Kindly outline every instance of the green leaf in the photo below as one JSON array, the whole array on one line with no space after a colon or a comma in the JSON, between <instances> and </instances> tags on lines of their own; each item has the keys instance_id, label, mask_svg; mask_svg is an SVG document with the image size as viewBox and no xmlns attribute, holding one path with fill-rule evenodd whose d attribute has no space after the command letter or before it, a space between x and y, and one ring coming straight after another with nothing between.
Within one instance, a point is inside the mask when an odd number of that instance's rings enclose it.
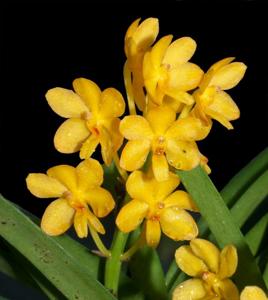
<instances>
[{"instance_id":1,"label":"green leaf","mask_svg":"<svg viewBox=\"0 0 268 300\"><path fill-rule=\"evenodd\" d=\"M80 263L80 268L86 268L86 272L92 272L93 277L97 279L103 278L103 267L100 258L94 255L90 254L89 250L83 246L83 245L66 235L58 237L54 237L54 241L55 239L61 248L62 247L65 249L71 249L71 253L69 253L76 261ZM135 287L132 280L128 277L125 274L121 273L119 287L119 299L122 300L138 300L143 300L144 298L143 294ZM28 215L31 219L33 221L37 224L41 223L38 218L30 213L20 208L24 213Z\"/></svg>"},{"instance_id":2,"label":"green leaf","mask_svg":"<svg viewBox=\"0 0 268 300\"><path fill-rule=\"evenodd\" d=\"M146 299L158 300L167 299L167 290L165 284L165 280L163 271L159 257L157 253L154 249L145 246L136 253L132 258L129 263L131 275L134 281L146 295Z\"/></svg>"},{"instance_id":3,"label":"green leaf","mask_svg":"<svg viewBox=\"0 0 268 300\"><path fill-rule=\"evenodd\" d=\"M235 175L221 191L221 195L225 202L228 206L232 206L246 190L252 182L254 182L268 167L268 148L266 148L253 159L242 169ZM169 286L173 280L179 275L176 269L176 264L174 260L173 260L168 271L166 275L166 282ZM198 222L199 231L199 235L205 237L207 236L209 232L208 227L204 219L202 217Z\"/></svg>"},{"instance_id":4,"label":"green leaf","mask_svg":"<svg viewBox=\"0 0 268 300\"><path fill-rule=\"evenodd\" d=\"M263 277L267 288L268 290L268 263L267 261L265 269L263 273Z\"/></svg>"},{"instance_id":5,"label":"green leaf","mask_svg":"<svg viewBox=\"0 0 268 300\"><path fill-rule=\"evenodd\" d=\"M242 287L249 283L264 287L264 283L260 271L255 262L252 254L239 228L233 219L230 212L221 196L213 184L208 176L200 166L190 171L176 171L182 181L183 184L194 200L199 209L201 214L206 221L212 233L216 239L220 247L223 247L228 244L234 244L238 250L239 261L235 277L239 286ZM247 270L245 273L245 265Z\"/></svg>"},{"instance_id":6,"label":"green leaf","mask_svg":"<svg viewBox=\"0 0 268 300\"><path fill-rule=\"evenodd\" d=\"M121 273L119 286L118 297L119 300L145 300L145 297L143 293L134 285L132 280L131 280L126 276L122 273Z\"/></svg>"},{"instance_id":7,"label":"green leaf","mask_svg":"<svg viewBox=\"0 0 268 300\"><path fill-rule=\"evenodd\" d=\"M262 249L260 253L256 258L255 260L258 265L260 270L261 270L262 274L265 270L266 266L268 262L268 247L266 244L266 247Z\"/></svg>"},{"instance_id":8,"label":"green leaf","mask_svg":"<svg viewBox=\"0 0 268 300\"><path fill-rule=\"evenodd\" d=\"M24 257L20 254L17 250L7 243L1 242L1 260L5 259L5 264L8 265L12 272L5 272L6 270L1 269L4 273L18 281L27 286L31 286L33 288L38 290L46 295L48 299L56 299L54 300L62 299L66 299L43 275L40 271L39 271Z\"/></svg>"},{"instance_id":9,"label":"green leaf","mask_svg":"<svg viewBox=\"0 0 268 300\"><path fill-rule=\"evenodd\" d=\"M231 212L237 225L240 227L245 223L248 218L261 203L265 199L268 194L268 170L262 174L253 182L239 199L234 205L231 210Z\"/></svg>"},{"instance_id":10,"label":"green leaf","mask_svg":"<svg viewBox=\"0 0 268 300\"><path fill-rule=\"evenodd\" d=\"M0 283L1 281L0 288L0 299L39 299L45 300L48 299L37 290L27 285L24 285L20 282L0 272Z\"/></svg>"},{"instance_id":11,"label":"green leaf","mask_svg":"<svg viewBox=\"0 0 268 300\"><path fill-rule=\"evenodd\" d=\"M165 281L167 288L168 292L171 289L174 284L174 283L182 271L179 269L177 264L174 258L174 254L177 249L184 244L186 243L184 242L177 242L170 240L170 242L165 241L162 237L160 247L165 247L169 248L165 251L168 251L169 254L168 259L172 258L172 260L166 273L165 277ZM160 251L160 257L161 261L164 261L162 257L163 257L163 255ZM162 239L164 242L163 246L162 244ZM158 249L158 253L160 249Z\"/></svg>"},{"instance_id":12,"label":"green leaf","mask_svg":"<svg viewBox=\"0 0 268 300\"><path fill-rule=\"evenodd\" d=\"M264 171L268 169L268 147L267 147L253 159L233 177L227 185L221 190L221 195L225 202L228 206L233 204L244 192L252 182L256 180Z\"/></svg>"},{"instance_id":13,"label":"green leaf","mask_svg":"<svg viewBox=\"0 0 268 300\"><path fill-rule=\"evenodd\" d=\"M168 270L165 276L165 283L167 287L168 290L170 290L170 289L178 276L179 276L180 272L181 272L177 265L175 260L173 259L169 266Z\"/></svg>"},{"instance_id":14,"label":"green leaf","mask_svg":"<svg viewBox=\"0 0 268 300\"><path fill-rule=\"evenodd\" d=\"M115 299L92 275L91 273L87 272L85 268L81 268L79 264L73 257L68 254L69 249L60 247L53 238L43 234L39 227L37 226L27 217L11 203L1 196L0 201L0 235L23 255L50 281L69 299L93 299L108 300Z\"/></svg>"},{"instance_id":15,"label":"green leaf","mask_svg":"<svg viewBox=\"0 0 268 300\"><path fill-rule=\"evenodd\" d=\"M267 195L266 183L267 177L262 174L268 167L268 148L266 148L251 161L231 179L221 192L221 195L225 202L229 207L236 203L237 205L234 211L231 209L232 216L237 222L241 226L254 210L253 207L257 207L265 198L265 194ZM175 260L173 260L166 275L166 283L169 289L180 273ZM209 235L209 230L206 221L202 218L198 221L199 235L205 238ZM240 211L236 208L243 206L245 203L248 208L246 212ZM239 197L241 197L241 203Z\"/></svg>"},{"instance_id":16,"label":"green leaf","mask_svg":"<svg viewBox=\"0 0 268 300\"><path fill-rule=\"evenodd\" d=\"M245 237L248 244L250 248L253 255L255 256L259 250L261 244L263 239L267 233L268 229L268 213L265 214L255 225L246 235Z\"/></svg>"},{"instance_id":17,"label":"green leaf","mask_svg":"<svg viewBox=\"0 0 268 300\"><path fill-rule=\"evenodd\" d=\"M105 286L115 294L117 294L118 290L120 276L121 266L122 264L121 259L121 255L124 251L126 243L128 238L128 234L122 232L116 229L115 233L111 247L111 257L107 258L106 264L105 267Z\"/></svg>"},{"instance_id":18,"label":"green leaf","mask_svg":"<svg viewBox=\"0 0 268 300\"><path fill-rule=\"evenodd\" d=\"M80 243L69 236L69 235L65 234L57 237L52 238L54 242L58 247L63 248L68 256L69 256L87 272L91 273L91 274L95 279L99 279L103 276L101 268L102 269L100 257L97 256L90 253L88 248L87 248ZM39 218L38 218L29 212L18 206L12 203L15 207L29 217L31 221L39 226L40 222Z\"/></svg>"},{"instance_id":19,"label":"green leaf","mask_svg":"<svg viewBox=\"0 0 268 300\"><path fill-rule=\"evenodd\" d=\"M266 148L253 159L233 177L223 189L220 193L226 204L229 207L233 206L254 181L265 171L268 169L268 148ZM200 236L207 236L209 232L208 227L204 219L202 217L198 223Z\"/></svg>"},{"instance_id":20,"label":"green leaf","mask_svg":"<svg viewBox=\"0 0 268 300\"><path fill-rule=\"evenodd\" d=\"M0 238L0 271L5 274L12 278L30 285L32 286L33 282L29 275L21 268L14 261L14 259L10 253L9 249L6 246Z\"/></svg>"},{"instance_id":21,"label":"green leaf","mask_svg":"<svg viewBox=\"0 0 268 300\"><path fill-rule=\"evenodd\" d=\"M67 298L63 296L63 294L39 271L31 265L29 263L28 269L27 269L30 275L35 282L46 297L51 300L66 300Z\"/></svg>"}]
</instances>

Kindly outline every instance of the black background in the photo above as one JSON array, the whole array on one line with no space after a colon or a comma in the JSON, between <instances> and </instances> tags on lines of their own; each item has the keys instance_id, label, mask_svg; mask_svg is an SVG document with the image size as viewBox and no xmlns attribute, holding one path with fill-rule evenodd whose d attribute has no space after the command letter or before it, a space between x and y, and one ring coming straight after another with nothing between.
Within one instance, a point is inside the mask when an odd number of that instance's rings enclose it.
<instances>
[{"instance_id":1,"label":"black background","mask_svg":"<svg viewBox=\"0 0 268 300\"><path fill-rule=\"evenodd\" d=\"M123 41L125 32L132 21L139 17L146 18L152 16L160 19L160 37L172 33L175 39L184 36L190 36L196 40L198 47L192 61L200 65L205 70L217 60L230 56L236 56L238 61L244 62L248 67L245 78L230 93L240 108L242 117L233 123L235 130L229 131L215 122L212 132L206 140L199 143L201 151L208 157L212 172L211 177L218 188L222 188L234 174L240 170L245 164L267 146L268 137L267 44L267 12L264 2L256 1L178 1L147 2L127 1L122 2L84 1L59 1L49 2L29 1L15 2L9 1L2 5L1 48L1 71L2 75L1 106L1 191L4 196L40 216L49 202L33 197L25 188L25 178L29 172L45 172L49 167L63 163L76 165L79 161L77 154L69 155L60 154L53 148L53 137L56 130L63 120L50 109L44 97L47 90L57 86L71 88L72 79L82 76L95 81L102 89L112 86L124 93L122 70L125 59L123 48Z\"/></svg>"}]
</instances>

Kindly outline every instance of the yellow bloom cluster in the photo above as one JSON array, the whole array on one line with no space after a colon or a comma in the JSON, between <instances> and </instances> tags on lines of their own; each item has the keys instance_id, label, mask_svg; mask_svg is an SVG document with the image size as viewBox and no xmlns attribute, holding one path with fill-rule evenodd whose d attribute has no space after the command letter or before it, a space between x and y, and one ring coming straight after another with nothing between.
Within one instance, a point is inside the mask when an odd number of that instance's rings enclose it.
<instances>
[{"instance_id":1,"label":"yellow bloom cluster","mask_svg":"<svg viewBox=\"0 0 268 300\"><path fill-rule=\"evenodd\" d=\"M188 193L181 190L175 191L180 182L173 169L190 170L201 164L209 174L208 159L200 153L196 142L207 137L211 129L213 118L229 129L233 128L230 121L239 118L239 109L231 98L225 91L237 85L244 75L247 66L240 62L232 62L234 58L226 58L214 64L206 73L198 66L190 61L196 49L196 43L191 37L183 37L172 41L172 35L165 36L156 41L159 31L158 19L149 18L141 22L139 18L130 25L125 36L125 53L127 58L124 68L124 77L130 115L120 120L125 111L125 102L120 92L113 88L101 90L93 81L83 78L74 79L73 90L58 87L50 89L46 95L47 102L54 112L66 119L56 132L54 139L55 148L61 153L74 153L79 151L82 161L76 168L65 165L57 166L48 170L47 174L31 174L26 178L28 189L36 196L42 198L54 197L59 198L49 205L42 219L41 227L49 235L59 235L66 231L73 223L79 237L86 237L89 229L101 233L106 232L98 219L110 213L116 204L109 192L100 187L103 180L103 170L99 162L90 158L100 143L103 162L109 166L113 161L126 181L126 190L131 199L119 212L115 222L121 231L130 232L139 226L145 220L142 232L148 245L154 247L158 245L162 231L173 240L193 240L198 234L198 229L194 220L187 211L198 211ZM203 271L210 277L215 275L221 280L230 276L215 268L210 271L211 265L202 264ZM215 260L219 261L221 256L214 248ZM189 255L194 256L189 248L181 248ZM142 169L146 161L149 167L146 173ZM127 141L122 148L124 137ZM141 112L138 116L137 109ZM197 241L190 245L196 245Z\"/></svg>"},{"instance_id":2,"label":"yellow bloom cluster","mask_svg":"<svg viewBox=\"0 0 268 300\"><path fill-rule=\"evenodd\" d=\"M213 243L203 239L193 239L188 246L182 246L176 251L175 256L176 261L180 269L190 276L195 277L194 279L190 279L180 284L174 291L173 296L173 300L200 299L235 300L239 300L239 293L234 283L229 279L236 271L238 261L236 249L234 246L230 245L226 246L221 252Z\"/></svg>"},{"instance_id":3,"label":"yellow bloom cluster","mask_svg":"<svg viewBox=\"0 0 268 300\"><path fill-rule=\"evenodd\" d=\"M117 216L116 223L120 230L127 233L137 228L145 218L146 220L144 228L146 243L152 247L156 247L160 241L161 231L160 226L165 234L173 240L190 240L198 234L198 228L192 216L184 210L197 211L197 209L189 196L186 192L179 190L173 192L178 186L180 181L176 175L171 173L168 179L163 182L159 182L154 178L153 174L145 174L140 171L134 171L129 177L126 184L126 189L132 200L123 207Z\"/></svg>"},{"instance_id":4,"label":"yellow bloom cluster","mask_svg":"<svg viewBox=\"0 0 268 300\"><path fill-rule=\"evenodd\" d=\"M213 243L203 239L192 239L189 246L182 246L178 248L175 254L176 262L180 269L188 275L195 278L186 280L177 286L173 292L172 300L177 300L257 300L268 300L263 290L256 286L248 286L244 288L240 295L236 286L230 278L236 271L238 260L236 248L232 245L225 246L221 252Z\"/></svg>"},{"instance_id":5,"label":"yellow bloom cluster","mask_svg":"<svg viewBox=\"0 0 268 300\"><path fill-rule=\"evenodd\" d=\"M155 178L159 181L167 180L168 176L169 165L177 169L189 170L200 164L206 165L207 159L199 152L196 142L205 138L210 132L213 118L229 129L233 128L230 121L239 118L239 109L229 95L223 91L234 87L243 78L246 68L245 64L238 62L231 63L234 58L226 58L214 64L206 74L195 64L189 62L196 49L196 42L191 37L182 37L172 42L172 35L165 36L153 45L159 31L157 19L149 18L140 24L138 19L129 27L125 39L125 50L127 57L125 74L131 73L131 76L126 76L128 99L134 101L144 116L128 116L123 119L120 125L120 132L129 141L123 149L120 161L121 167L129 171L137 170L143 165L150 151L152 152L152 165ZM134 115L134 110L129 112Z\"/></svg>"},{"instance_id":6,"label":"yellow bloom cluster","mask_svg":"<svg viewBox=\"0 0 268 300\"><path fill-rule=\"evenodd\" d=\"M45 233L52 236L59 235L67 231L73 223L78 236L81 238L88 236L88 227L93 229L102 234L105 234L105 229L98 219L109 214L115 205L112 195L106 190L100 187L103 181L103 170L99 162L93 159L83 160L76 168L68 165L61 165L50 168L46 174L38 173L30 173L26 179L27 186L33 195L40 198L59 198L51 203L47 208L43 216L41 223L41 227Z\"/></svg>"},{"instance_id":7,"label":"yellow bloom cluster","mask_svg":"<svg viewBox=\"0 0 268 300\"><path fill-rule=\"evenodd\" d=\"M73 81L73 85L75 93L73 91L57 87L50 90L46 93L46 98L51 108L59 115L68 119L60 126L55 135L54 140L55 147L59 152L66 153L73 153L80 150L80 158L83 159L89 158L94 152L98 144L101 143L101 151L104 162L109 165L112 161L114 155L121 146L124 139L119 132L119 125L120 121L119 117L125 112L125 102L120 92L113 88L107 88L102 92L96 84L90 80L80 78Z\"/></svg>"}]
</instances>

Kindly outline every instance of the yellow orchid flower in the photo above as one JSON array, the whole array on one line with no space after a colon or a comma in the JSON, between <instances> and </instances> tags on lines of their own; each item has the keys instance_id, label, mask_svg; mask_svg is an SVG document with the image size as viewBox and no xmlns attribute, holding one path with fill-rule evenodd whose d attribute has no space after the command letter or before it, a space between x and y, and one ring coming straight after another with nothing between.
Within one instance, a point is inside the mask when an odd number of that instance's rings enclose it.
<instances>
[{"instance_id":1,"label":"yellow orchid flower","mask_svg":"<svg viewBox=\"0 0 268 300\"><path fill-rule=\"evenodd\" d=\"M152 109L147 113L146 118L141 116L127 116L120 122L120 131L125 138L129 140L122 152L120 160L120 165L124 170L133 171L142 167L150 151L152 151L152 166L154 175L158 181L167 180L169 172L168 163L177 169L189 170L195 167L200 163L201 155L195 142L205 138L209 132L210 128L203 126L202 122L198 119L193 117L188 117L176 120L176 113L170 108L166 106L160 106Z\"/></svg>"},{"instance_id":2,"label":"yellow orchid flower","mask_svg":"<svg viewBox=\"0 0 268 300\"><path fill-rule=\"evenodd\" d=\"M154 18L148 18L143 21L139 25L140 19L135 20L130 26L127 31L125 37L125 52L127 59L126 68L128 68L132 75L132 79L128 76L129 80L133 85L133 93L134 99L139 109L143 111L145 107L145 96L143 90L144 83L142 71L142 66L144 55L154 42L155 41L159 31L159 24L158 19ZM126 74L128 70L125 70L125 74Z\"/></svg>"},{"instance_id":3,"label":"yellow orchid flower","mask_svg":"<svg viewBox=\"0 0 268 300\"><path fill-rule=\"evenodd\" d=\"M262 289L256 286L248 286L244 288L240 296L240 300L268 300L267 296L266 295Z\"/></svg>"},{"instance_id":4,"label":"yellow orchid flower","mask_svg":"<svg viewBox=\"0 0 268 300\"><path fill-rule=\"evenodd\" d=\"M88 235L88 227L91 227L99 233L104 234L106 230L98 219L107 216L116 205L111 194L105 189L100 187L103 181L103 169L98 161L90 158L81 162L76 168L68 165L61 165L50 168L46 174L38 173L30 173L26 179L27 186L31 193L37 197L42 198L59 198L51 203L46 209L41 222L41 228L47 235L55 236L65 233L73 223L77 234L81 239Z\"/></svg>"},{"instance_id":5,"label":"yellow orchid flower","mask_svg":"<svg viewBox=\"0 0 268 300\"><path fill-rule=\"evenodd\" d=\"M209 299L222 300L239 300L239 293L237 288L233 282L229 279L236 271L238 260L236 248L234 246L230 245L225 246L221 252L215 245L208 241L203 239L193 239L188 246L182 246L177 249L175 256L176 261L180 269L188 275L196 278L190 279L180 284L173 292L173 300L184 300L188 299L195 300L205 300Z\"/></svg>"},{"instance_id":6,"label":"yellow orchid flower","mask_svg":"<svg viewBox=\"0 0 268 300\"><path fill-rule=\"evenodd\" d=\"M204 76L199 88L193 95L197 103L194 109L194 113L207 123L210 122L210 119L215 119L228 129L234 129L230 121L238 119L240 115L239 109L228 93L224 90L229 90L237 85L243 77L247 68L246 65L240 62L231 62L235 59L231 57L219 61L212 66Z\"/></svg>"},{"instance_id":7,"label":"yellow orchid flower","mask_svg":"<svg viewBox=\"0 0 268 300\"><path fill-rule=\"evenodd\" d=\"M54 138L54 143L57 150L63 153L73 153L80 150L80 158L85 159L91 156L100 142L101 150L103 161L108 165L111 163L114 155L122 144L123 138L119 131L120 116L124 113L125 107L125 102L120 92L113 88L108 88L101 92L100 88L92 81L84 78L74 79L73 86L75 91L57 87L49 90L45 96L52 110L62 117L68 118L58 129Z\"/></svg>"},{"instance_id":8,"label":"yellow orchid flower","mask_svg":"<svg viewBox=\"0 0 268 300\"><path fill-rule=\"evenodd\" d=\"M183 37L178 39L171 43L172 39L172 35L168 35L160 39L152 48L152 49L145 54L143 64L143 72L145 87L152 101L159 105L162 104L165 94L180 103L183 103L187 105L192 105L194 101L193 97L187 92L197 87L202 79L203 71L195 64L188 62L195 52L196 44L192 38L188 37Z\"/></svg>"},{"instance_id":9,"label":"yellow orchid flower","mask_svg":"<svg viewBox=\"0 0 268 300\"><path fill-rule=\"evenodd\" d=\"M159 183L151 174L145 174L140 171L134 171L129 177L126 183L126 189L132 200L125 205L120 211L116 219L116 224L120 230L126 233L135 230L146 218L144 231L147 244L152 247L157 247L161 236L161 229L167 236L176 241L181 240L190 240L194 238L198 235L198 228L194 220L186 210L197 211L197 209L190 197L186 192L179 190L172 192L176 189L180 182L177 176L170 172L168 180Z\"/></svg>"}]
</instances>

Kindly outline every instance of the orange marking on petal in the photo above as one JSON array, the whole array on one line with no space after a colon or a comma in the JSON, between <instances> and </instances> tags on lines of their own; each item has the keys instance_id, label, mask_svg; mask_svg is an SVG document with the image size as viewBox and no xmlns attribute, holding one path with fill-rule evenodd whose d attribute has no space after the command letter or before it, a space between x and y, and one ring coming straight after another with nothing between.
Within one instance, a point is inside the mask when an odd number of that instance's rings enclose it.
<instances>
[{"instance_id":1,"label":"orange marking on petal","mask_svg":"<svg viewBox=\"0 0 268 300\"><path fill-rule=\"evenodd\" d=\"M155 221L159 221L160 220L160 216L155 215L151 217L150 220Z\"/></svg>"},{"instance_id":2,"label":"orange marking on petal","mask_svg":"<svg viewBox=\"0 0 268 300\"><path fill-rule=\"evenodd\" d=\"M156 148L154 153L157 155L163 155L165 152L164 148L160 147L158 147Z\"/></svg>"},{"instance_id":3,"label":"orange marking on petal","mask_svg":"<svg viewBox=\"0 0 268 300\"><path fill-rule=\"evenodd\" d=\"M100 134L100 130L99 132L98 128L94 127L90 129L91 133L95 135L95 136L99 136Z\"/></svg>"}]
</instances>

